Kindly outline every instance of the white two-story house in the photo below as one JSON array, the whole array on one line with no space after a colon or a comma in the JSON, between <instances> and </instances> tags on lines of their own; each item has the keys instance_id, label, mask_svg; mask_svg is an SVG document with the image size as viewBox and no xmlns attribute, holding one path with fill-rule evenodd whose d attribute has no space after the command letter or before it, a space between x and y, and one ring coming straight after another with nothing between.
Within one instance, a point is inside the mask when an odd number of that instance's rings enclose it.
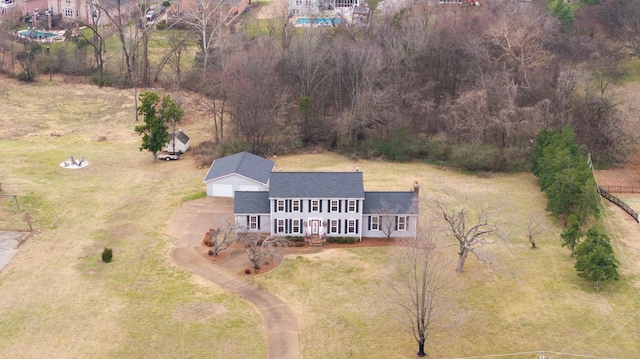
<instances>
[{"instance_id":1,"label":"white two-story house","mask_svg":"<svg viewBox=\"0 0 640 359\"><path fill-rule=\"evenodd\" d=\"M302 236L307 238L354 237L358 240L367 237L416 238L418 213L417 206L417 192L412 191L400 192L364 192L362 172L270 172L267 191L235 191L234 212L238 232L262 234L272 236Z\"/></svg>"}]
</instances>

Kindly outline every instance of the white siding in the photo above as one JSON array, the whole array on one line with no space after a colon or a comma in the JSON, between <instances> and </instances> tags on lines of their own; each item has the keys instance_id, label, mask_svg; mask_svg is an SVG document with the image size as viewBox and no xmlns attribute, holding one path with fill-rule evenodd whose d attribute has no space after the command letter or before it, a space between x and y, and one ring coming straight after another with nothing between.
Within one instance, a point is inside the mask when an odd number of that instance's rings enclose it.
<instances>
[{"instance_id":1,"label":"white siding","mask_svg":"<svg viewBox=\"0 0 640 359\"><path fill-rule=\"evenodd\" d=\"M226 185L230 185L232 193L226 197L234 197L233 192L238 191L267 191L268 189L266 186L257 182L242 176L235 174L226 176L207 182L206 183L206 188L207 196L214 196L214 187L221 184Z\"/></svg>"},{"instance_id":2,"label":"white siding","mask_svg":"<svg viewBox=\"0 0 640 359\"><path fill-rule=\"evenodd\" d=\"M211 192L210 196L223 197L233 197L234 192L233 191L233 186L229 184L221 184L217 183L219 184L212 184L211 188Z\"/></svg>"},{"instance_id":3,"label":"white siding","mask_svg":"<svg viewBox=\"0 0 640 359\"><path fill-rule=\"evenodd\" d=\"M386 238L389 233L389 227L391 232L390 238L415 238L417 233L417 217L414 215L409 215L408 218L407 229L404 231L395 230L395 215L393 221L393 225L389 226L386 223L389 217L382 216L382 220L380 224L381 229L377 230L370 230L370 219L372 215L364 215L362 221L362 236L366 238ZM405 217L408 215L400 215Z\"/></svg>"}]
</instances>

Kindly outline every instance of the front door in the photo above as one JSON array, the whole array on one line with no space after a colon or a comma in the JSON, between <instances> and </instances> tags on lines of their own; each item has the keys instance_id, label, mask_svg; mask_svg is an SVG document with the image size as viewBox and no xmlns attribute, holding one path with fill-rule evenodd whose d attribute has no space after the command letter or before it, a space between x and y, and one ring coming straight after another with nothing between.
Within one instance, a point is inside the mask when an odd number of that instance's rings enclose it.
<instances>
[{"instance_id":1,"label":"front door","mask_svg":"<svg viewBox=\"0 0 640 359\"><path fill-rule=\"evenodd\" d=\"M319 233L320 221L321 220L315 219L313 220L311 220L311 233L313 234L317 234Z\"/></svg>"}]
</instances>

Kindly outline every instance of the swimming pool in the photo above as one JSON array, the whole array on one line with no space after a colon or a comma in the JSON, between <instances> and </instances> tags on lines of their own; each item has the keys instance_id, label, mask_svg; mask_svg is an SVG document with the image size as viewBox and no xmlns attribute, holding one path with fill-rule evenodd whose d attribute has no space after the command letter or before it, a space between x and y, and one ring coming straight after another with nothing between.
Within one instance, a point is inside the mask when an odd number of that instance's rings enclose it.
<instances>
[{"instance_id":1,"label":"swimming pool","mask_svg":"<svg viewBox=\"0 0 640 359\"><path fill-rule=\"evenodd\" d=\"M305 25L310 26L308 25L317 26L336 26L340 24L341 20L342 19L336 18L298 18L296 21L296 25L300 25L301 26Z\"/></svg>"},{"instance_id":2,"label":"swimming pool","mask_svg":"<svg viewBox=\"0 0 640 359\"><path fill-rule=\"evenodd\" d=\"M53 37L57 35L54 33L36 30L22 30L24 31L19 31L19 34L26 37L36 38L40 38Z\"/></svg>"}]
</instances>

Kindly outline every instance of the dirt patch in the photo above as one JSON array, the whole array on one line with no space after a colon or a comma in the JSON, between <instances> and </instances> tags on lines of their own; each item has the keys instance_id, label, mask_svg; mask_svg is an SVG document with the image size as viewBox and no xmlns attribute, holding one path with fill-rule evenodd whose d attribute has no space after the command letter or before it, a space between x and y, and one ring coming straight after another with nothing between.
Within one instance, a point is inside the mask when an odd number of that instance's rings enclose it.
<instances>
[{"instance_id":1,"label":"dirt patch","mask_svg":"<svg viewBox=\"0 0 640 359\"><path fill-rule=\"evenodd\" d=\"M596 180L599 186L614 186L637 187L640 192L640 146L636 149L636 153L630 157L628 162L623 167L604 170L599 170L595 171Z\"/></svg>"}]
</instances>

